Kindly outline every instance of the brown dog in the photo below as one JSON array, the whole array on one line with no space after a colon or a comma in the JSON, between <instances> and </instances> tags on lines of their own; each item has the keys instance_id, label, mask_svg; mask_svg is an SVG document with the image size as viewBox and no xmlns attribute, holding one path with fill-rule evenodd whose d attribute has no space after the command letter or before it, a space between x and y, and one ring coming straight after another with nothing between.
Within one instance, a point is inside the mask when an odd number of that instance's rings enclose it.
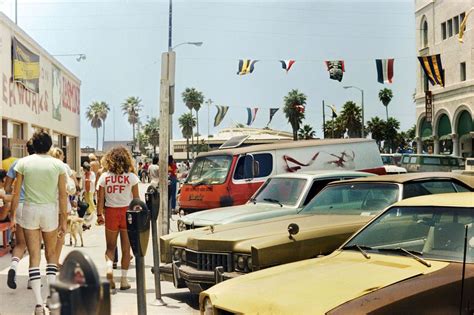
<instances>
[{"instance_id":1,"label":"brown dog","mask_svg":"<svg viewBox=\"0 0 474 315\"><path fill-rule=\"evenodd\" d=\"M70 235L70 246L72 246L72 239L74 239L74 247L78 246L77 245L77 234L79 234L81 242L81 247L84 247L82 233L83 233L83 229L82 227L84 223L84 219L76 216L69 216L67 220L67 229L66 234L69 233Z\"/></svg>"}]
</instances>

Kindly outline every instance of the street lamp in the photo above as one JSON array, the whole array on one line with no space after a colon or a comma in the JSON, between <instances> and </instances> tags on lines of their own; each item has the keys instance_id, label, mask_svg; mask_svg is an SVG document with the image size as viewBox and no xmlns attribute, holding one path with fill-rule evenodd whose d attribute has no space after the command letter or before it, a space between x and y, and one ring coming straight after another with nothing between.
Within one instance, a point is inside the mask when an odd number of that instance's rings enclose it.
<instances>
[{"instance_id":1,"label":"street lamp","mask_svg":"<svg viewBox=\"0 0 474 315\"><path fill-rule=\"evenodd\" d=\"M193 45L199 47L203 45L203 42L184 42L179 44L178 44L172 47L171 50L173 50L179 46L184 45Z\"/></svg>"},{"instance_id":2,"label":"street lamp","mask_svg":"<svg viewBox=\"0 0 474 315\"><path fill-rule=\"evenodd\" d=\"M361 132L362 138L365 138L365 133L364 126L365 122L364 117L364 90L356 86L343 86L344 89L348 89L353 88L359 90L361 93L361 100L362 118L362 128Z\"/></svg>"},{"instance_id":3,"label":"street lamp","mask_svg":"<svg viewBox=\"0 0 474 315\"><path fill-rule=\"evenodd\" d=\"M74 56L76 57L76 61L81 62L79 61L86 60L86 54L80 53L76 54L61 54L51 55L55 57L62 56Z\"/></svg>"}]
</instances>

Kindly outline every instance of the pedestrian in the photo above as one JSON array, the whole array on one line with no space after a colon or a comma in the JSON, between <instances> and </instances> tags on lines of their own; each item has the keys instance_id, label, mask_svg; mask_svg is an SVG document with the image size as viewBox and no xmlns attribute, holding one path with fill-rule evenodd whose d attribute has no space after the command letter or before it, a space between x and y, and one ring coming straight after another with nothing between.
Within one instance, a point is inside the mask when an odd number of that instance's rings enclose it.
<instances>
[{"instance_id":1,"label":"pedestrian","mask_svg":"<svg viewBox=\"0 0 474 315\"><path fill-rule=\"evenodd\" d=\"M59 148L54 148L50 151L51 156L63 162L64 166L66 170L66 191L68 195L67 210L68 215L70 215L72 210L71 201L71 197L73 197L76 192L76 187L78 187L78 183L75 177L73 172L68 164L64 162L64 155L63 151ZM56 262L59 267L59 260L64 243L65 234L61 236L63 237L59 237L57 241L56 252L57 257Z\"/></svg>"},{"instance_id":2,"label":"pedestrian","mask_svg":"<svg viewBox=\"0 0 474 315\"><path fill-rule=\"evenodd\" d=\"M23 184L20 191L19 202L16 212L16 224L14 227L15 245L12 251L12 255L10 267L7 278L7 284L9 288L13 289L17 289L16 278L16 273L17 267L20 261L24 255L26 250L26 244L23 227L22 226L22 211L24 203L25 197L25 189ZM7 173L7 177L5 185L5 191L10 194L12 193L12 185L15 178L17 174L14 169L19 160L16 160L9 169ZM26 145L27 151L30 156L35 153L32 141L30 139ZM31 288L29 281L28 282L28 288Z\"/></svg>"},{"instance_id":3,"label":"pedestrian","mask_svg":"<svg viewBox=\"0 0 474 315\"><path fill-rule=\"evenodd\" d=\"M87 204L88 202L88 208L87 208L85 221L87 222L86 226L90 226L90 222L93 222L94 217L96 213L96 205L94 201L95 185L96 181L95 174L91 169L91 165L87 162L84 162L83 168L84 170L84 199Z\"/></svg>"},{"instance_id":4,"label":"pedestrian","mask_svg":"<svg viewBox=\"0 0 474 315\"><path fill-rule=\"evenodd\" d=\"M66 230L67 216L66 170L62 162L52 157L48 153L52 145L52 139L45 131L39 131L34 134L32 138L35 154L20 159L15 167L17 174L13 192L12 209L12 223L16 223L16 213L19 203L19 197L23 181L25 189L25 200L21 215L21 221L29 254L29 278L36 302L35 314L44 314L43 298L41 292L41 276L39 267L41 255L41 236L44 243L47 264L46 273L48 284L54 283L56 279L57 268L55 248L58 237L62 237ZM59 208L57 204L59 198Z\"/></svg>"},{"instance_id":5,"label":"pedestrian","mask_svg":"<svg viewBox=\"0 0 474 315\"><path fill-rule=\"evenodd\" d=\"M158 164L159 160L158 156L154 156L152 160L152 165L149 166L148 171L151 185L157 187L159 182L159 168Z\"/></svg>"},{"instance_id":6,"label":"pedestrian","mask_svg":"<svg viewBox=\"0 0 474 315\"><path fill-rule=\"evenodd\" d=\"M141 183L142 180L143 174L143 164L144 163L140 162L138 164L138 171L137 173Z\"/></svg>"},{"instance_id":7,"label":"pedestrian","mask_svg":"<svg viewBox=\"0 0 474 315\"><path fill-rule=\"evenodd\" d=\"M7 172L5 170L1 169L0 170L0 223L6 222L10 221L8 216L10 211L11 196L7 195L4 188L7 176Z\"/></svg>"},{"instance_id":8,"label":"pedestrian","mask_svg":"<svg viewBox=\"0 0 474 315\"><path fill-rule=\"evenodd\" d=\"M125 147L119 146L113 148L105 154L103 166L105 171L98 180L98 217L97 222L101 225L105 223L106 251L105 255L107 268L106 275L111 285L111 289L115 289L115 285L113 271L113 263L118 235L120 234L122 258L121 259L121 273L120 290L126 290L130 288L127 277L131 257L130 248L130 244L127 231L126 212L131 201L135 198L139 198L138 184L140 180L133 172L133 160L129 151Z\"/></svg>"},{"instance_id":9,"label":"pedestrian","mask_svg":"<svg viewBox=\"0 0 474 315\"><path fill-rule=\"evenodd\" d=\"M8 172L8 171L13 163L16 159L17 158L12 157L12 154L10 148L6 146L3 146L2 149L2 158L3 158L2 162L2 166L1 168Z\"/></svg>"},{"instance_id":10,"label":"pedestrian","mask_svg":"<svg viewBox=\"0 0 474 315\"><path fill-rule=\"evenodd\" d=\"M177 168L176 164L172 155L169 155L168 163L168 167L169 189L169 194L170 210L173 214L177 213L176 208L176 204L177 176L176 171L177 173Z\"/></svg>"},{"instance_id":11,"label":"pedestrian","mask_svg":"<svg viewBox=\"0 0 474 315\"><path fill-rule=\"evenodd\" d=\"M145 162L144 166L143 164L142 173L142 182L146 182L145 183L149 182L149 174L148 176L149 163L147 162Z\"/></svg>"}]
</instances>

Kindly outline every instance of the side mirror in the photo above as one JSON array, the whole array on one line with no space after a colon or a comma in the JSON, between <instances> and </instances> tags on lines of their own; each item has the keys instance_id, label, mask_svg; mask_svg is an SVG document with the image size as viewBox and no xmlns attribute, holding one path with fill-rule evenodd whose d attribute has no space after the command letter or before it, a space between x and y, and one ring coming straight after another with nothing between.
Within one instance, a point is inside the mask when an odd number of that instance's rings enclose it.
<instances>
[{"instance_id":1,"label":"side mirror","mask_svg":"<svg viewBox=\"0 0 474 315\"><path fill-rule=\"evenodd\" d=\"M253 178L257 177L259 173L259 162L255 160L253 161L252 176Z\"/></svg>"},{"instance_id":2,"label":"side mirror","mask_svg":"<svg viewBox=\"0 0 474 315\"><path fill-rule=\"evenodd\" d=\"M249 180L255 178L259 173L259 162L255 160L255 157L251 154L247 154L246 156L245 154L244 173L244 178L249 179Z\"/></svg>"},{"instance_id":3,"label":"side mirror","mask_svg":"<svg viewBox=\"0 0 474 315\"><path fill-rule=\"evenodd\" d=\"M294 223L290 223L287 229L289 234L289 238L293 240L295 240L293 236L299 233L299 226L296 224Z\"/></svg>"}]
</instances>

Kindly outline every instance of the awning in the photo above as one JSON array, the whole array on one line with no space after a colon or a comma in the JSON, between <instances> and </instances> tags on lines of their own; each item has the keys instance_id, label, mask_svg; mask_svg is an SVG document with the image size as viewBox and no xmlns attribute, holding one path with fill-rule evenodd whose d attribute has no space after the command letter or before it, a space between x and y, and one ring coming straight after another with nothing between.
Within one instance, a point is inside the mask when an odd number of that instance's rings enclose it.
<instances>
[{"instance_id":1,"label":"awning","mask_svg":"<svg viewBox=\"0 0 474 315\"><path fill-rule=\"evenodd\" d=\"M452 140L451 135L447 134L447 135L440 136L439 139L440 140Z\"/></svg>"},{"instance_id":2,"label":"awning","mask_svg":"<svg viewBox=\"0 0 474 315\"><path fill-rule=\"evenodd\" d=\"M426 136L421 138L422 141L426 141L433 140L433 136Z\"/></svg>"}]
</instances>

